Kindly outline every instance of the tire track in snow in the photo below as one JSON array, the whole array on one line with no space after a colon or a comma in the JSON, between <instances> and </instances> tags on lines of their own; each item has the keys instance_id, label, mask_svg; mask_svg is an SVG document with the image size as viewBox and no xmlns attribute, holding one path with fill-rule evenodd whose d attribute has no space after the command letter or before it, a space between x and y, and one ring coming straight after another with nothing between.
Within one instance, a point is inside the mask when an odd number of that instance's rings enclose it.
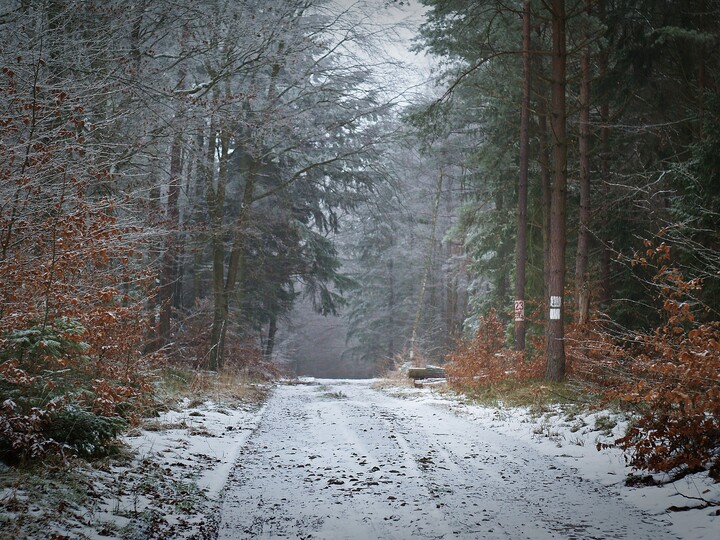
<instances>
[{"instance_id":1,"label":"tire track in snow","mask_svg":"<svg viewBox=\"0 0 720 540\"><path fill-rule=\"evenodd\" d=\"M394 398L370 389L368 383L328 383L324 385L279 386L268 403L259 426L241 452L225 492L219 538L404 539L612 539L657 540L672 538L661 523L633 508L591 482L584 481L563 464L440 407Z\"/></svg>"}]
</instances>

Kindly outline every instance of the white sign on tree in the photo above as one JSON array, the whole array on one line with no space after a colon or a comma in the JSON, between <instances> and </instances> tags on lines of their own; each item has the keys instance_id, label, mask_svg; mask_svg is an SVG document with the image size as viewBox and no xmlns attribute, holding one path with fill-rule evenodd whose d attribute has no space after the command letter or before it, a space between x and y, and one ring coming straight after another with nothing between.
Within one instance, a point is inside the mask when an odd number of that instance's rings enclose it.
<instances>
[{"instance_id":1,"label":"white sign on tree","mask_svg":"<svg viewBox=\"0 0 720 540\"><path fill-rule=\"evenodd\" d=\"M549 316L550 320L559 320L560 318L561 306L562 300L560 296L550 296L550 311Z\"/></svg>"}]
</instances>

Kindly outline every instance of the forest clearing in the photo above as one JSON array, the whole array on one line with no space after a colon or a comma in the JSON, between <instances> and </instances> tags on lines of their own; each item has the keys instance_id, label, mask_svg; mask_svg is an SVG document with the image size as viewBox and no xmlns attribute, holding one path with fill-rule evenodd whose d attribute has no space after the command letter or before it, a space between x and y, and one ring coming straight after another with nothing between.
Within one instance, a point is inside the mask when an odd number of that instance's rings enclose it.
<instances>
[{"instance_id":1,"label":"forest clearing","mask_svg":"<svg viewBox=\"0 0 720 540\"><path fill-rule=\"evenodd\" d=\"M623 538L702 538L717 538L720 468L720 0L0 0L0 534L15 538L155 538L310 537ZM437 388L408 381L407 373L444 376Z\"/></svg>"}]
</instances>

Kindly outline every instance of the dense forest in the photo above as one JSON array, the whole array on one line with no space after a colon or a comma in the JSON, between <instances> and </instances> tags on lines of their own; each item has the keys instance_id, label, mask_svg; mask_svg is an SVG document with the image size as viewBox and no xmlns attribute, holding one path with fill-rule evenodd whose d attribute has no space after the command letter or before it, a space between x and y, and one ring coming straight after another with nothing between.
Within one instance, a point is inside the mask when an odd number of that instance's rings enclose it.
<instances>
[{"instance_id":1,"label":"dense forest","mask_svg":"<svg viewBox=\"0 0 720 540\"><path fill-rule=\"evenodd\" d=\"M392 52L401 30L379 21L378 10L400 16L417 5L398 1L230 0L7 0L0 9L0 453L8 462L36 458L52 453L95 456L135 418L151 398L156 373L166 365L208 371L238 370L251 377L274 377L292 370L293 321L309 311L343 320L345 346L336 359L371 377L407 363L446 364L451 384L463 389L507 379L581 380L636 408L640 418L620 443L632 449L636 466L664 470L710 466L718 479L720 432L720 167L719 2L632 0L421 0L423 18L412 47L433 66L432 79L419 84Z\"/></svg>"}]
</instances>

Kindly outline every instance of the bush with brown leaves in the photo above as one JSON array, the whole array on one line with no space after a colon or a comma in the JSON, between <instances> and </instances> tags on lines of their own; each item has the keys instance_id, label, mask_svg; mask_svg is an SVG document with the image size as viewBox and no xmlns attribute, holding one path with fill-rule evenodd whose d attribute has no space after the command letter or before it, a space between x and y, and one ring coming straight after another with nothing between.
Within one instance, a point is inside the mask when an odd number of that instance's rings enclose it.
<instances>
[{"instance_id":1,"label":"bush with brown leaves","mask_svg":"<svg viewBox=\"0 0 720 540\"><path fill-rule=\"evenodd\" d=\"M505 347L505 337L503 325L495 311L491 310L487 315L479 318L478 329L473 339L468 342L461 343L448 357L446 368L449 383L454 387L463 390L468 390L489 385L508 380L523 381L539 378L543 371L542 358L526 359L524 353L510 350Z\"/></svg>"},{"instance_id":2,"label":"bush with brown leaves","mask_svg":"<svg viewBox=\"0 0 720 540\"><path fill-rule=\"evenodd\" d=\"M702 279L684 277L682 271L671 263L670 248L665 242L655 246L646 240L646 255L637 259L635 263L654 268L653 281L661 307L664 322L651 332L636 332L625 334L623 346L614 350L612 356L617 370L623 369L628 375L621 384L607 389L607 397L625 403L639 412L638 420L632 424L626 435L615 442L629 453L631 464L639 469L670 472L677 475L708 468L713 478L720 481L720 321L700 321L698 315L707 315L708 311L698 300Z\"/></svg>"}]
</instances>

